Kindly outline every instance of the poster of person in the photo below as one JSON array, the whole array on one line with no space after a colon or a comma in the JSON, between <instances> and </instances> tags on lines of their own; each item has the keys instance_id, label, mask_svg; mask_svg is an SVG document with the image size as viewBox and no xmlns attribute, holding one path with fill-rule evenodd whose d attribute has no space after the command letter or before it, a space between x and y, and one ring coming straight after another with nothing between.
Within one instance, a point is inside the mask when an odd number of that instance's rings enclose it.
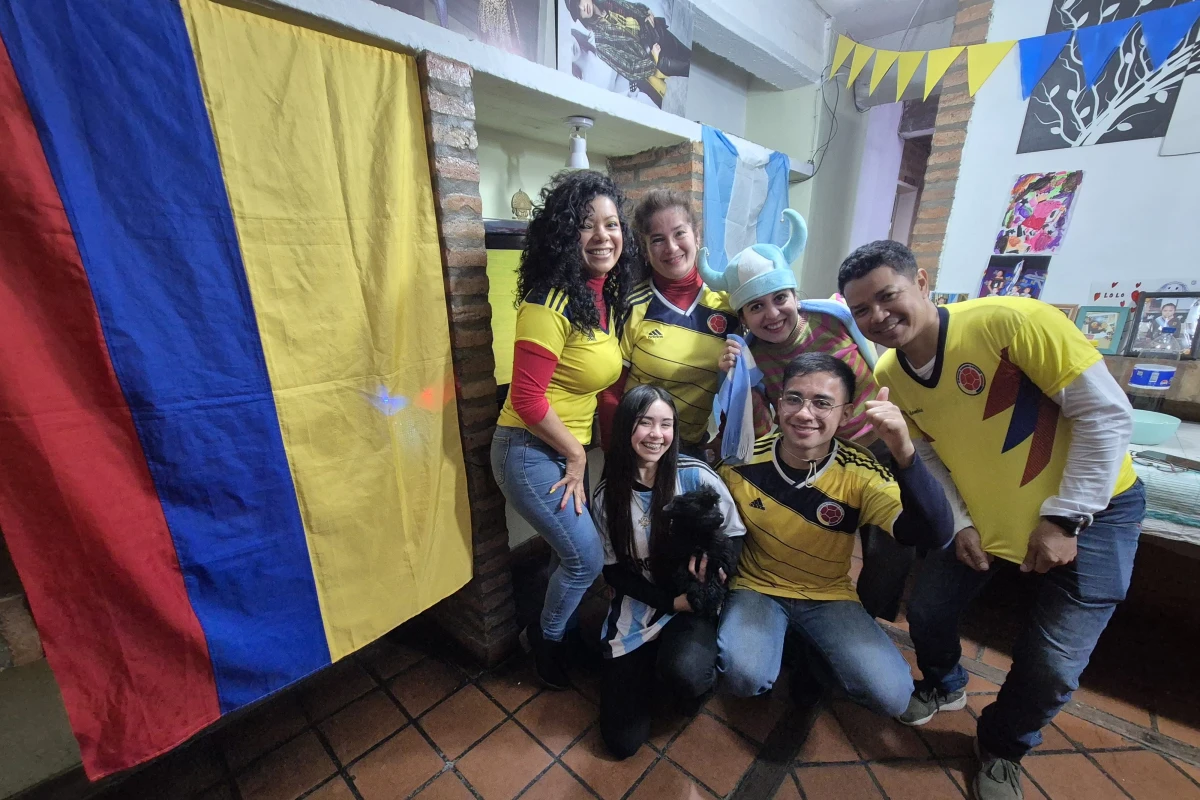
<instances>
[{"instance_id":1,"label":"poster of person","mask_svg":"<svg viewBox=\"0 0 1200 800\"><path fill-rule=\"evenodd\" d=\"M1040 298L1045 283L1050 261L1050 256L1026 256L992 255L982 280L978 296L983 297L1001 296L1012 297Z\"/></svg>"},{"instance_id":2,"label":"poster of person","mask_svg":"<svg viewBox=\"0 0 1200 800\"><path fill-rule=\"evenodd\" d=\"M1083 177L1082 171L1026 174L1019 176L1013 186L1007 211L1004 216L994 249L994 254L1044 254L1057 252L1062 244L1072 204L1078 193Z\"/></svg>"},{"instance_id":3,"label":"poster of person","mask_svg":"<svg viewBox=\"0 0 1200 800\"><path fill-rule=\"evenodd\" d=\"M930 296L935 305L940 306L963 301L969 299L969 293L932 292Z\"/></svg>"},{"instance_id":4,"label":"poster of person","mask_svg":"<svg viewBox=\"0 0 1200 800\"><path fill-rule=\"evenodd\" d=\"M514 54L539 62L540 12L541 0L373 0L378 4L390 7Z\"/></svg>"},{"instance_id":5,"label":"poster of person","mask_svg":"<svg viewBox=\"0 0 1200 800\"><path fill-rule=\"evenodd\" d=\"M590 83L679 115L685 113L691 59L693 11L690 0L558 0L558 69Z\"/></svg>"}]
</instances>

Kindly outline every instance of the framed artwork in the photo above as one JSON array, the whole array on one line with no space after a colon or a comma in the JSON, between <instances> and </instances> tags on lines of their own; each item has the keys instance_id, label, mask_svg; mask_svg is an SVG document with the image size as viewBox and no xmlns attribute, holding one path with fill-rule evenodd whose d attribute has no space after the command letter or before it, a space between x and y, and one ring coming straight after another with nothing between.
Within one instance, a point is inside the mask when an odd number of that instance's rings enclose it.
<instances>
[{"instance_id":1,"label":"framed artwork","mask_svg":"<svg viewBox=\"0 0 1200 800\"><path fill-rule=\"evenodd\" d=\"M1081 306L1067 304L1052 304L1056 308L1063 312L1071 321L1075 321Z\"/></svg>"},{"instance_id":2,"label":"framed artwork","mask_svg":"<svg viewBox=\"0 0 1200 800\"><path fill-rule=\"evenodd\" d=\"M1195 359L1197 351L1197 335L1200 328L1200 292L1167 292L1163 293L1142 293L1138 299L1138 303L1133 316L1134 320L1125 355L1140 355L1166 327L1175 328L1175 334L1184 347L1183 359Z\"/></svg>"},{"instance_id":3,"label":"framed artwork","mask_svg":"<svg viewBox=\"0 0 1200 800\"><path fill-rule=\"evenodd\" d=\"M930 298L936 305L940 306L967 300L970 296L969 293L930 292Z\"/></svg>"},{"instance_id":4,"label":"framed artwork","mask_svg":"<svg viewBox=\"0 0 1200 800\"><path fill-rule=\"evenodd\" d=\"M1132 309L1112 306L1082 306L1077 308L1078 312L1074 319L1077 326L1088 340L1104 355L1117 355L1131 310Z\"/></svg>"},{"instance_id":5,"label":"framed artwork","mask_svg":"<svg viewBox=\"0 0 1200 800\"><path fill-rule=\"evenodd\" d=\"M1003 296L1039 299L1045 282L1051 258L1047 256L1029 256L993 255L990 259L979 288L978 297Z\"/></svg>"}]
</instances>

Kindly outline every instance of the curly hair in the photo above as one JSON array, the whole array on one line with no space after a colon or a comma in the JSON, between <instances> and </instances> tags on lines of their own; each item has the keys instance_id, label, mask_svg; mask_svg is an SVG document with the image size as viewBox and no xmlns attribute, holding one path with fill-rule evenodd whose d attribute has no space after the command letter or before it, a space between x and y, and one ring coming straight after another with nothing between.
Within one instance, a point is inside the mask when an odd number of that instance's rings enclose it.
<instances>
[{"instance_id":1,"label":"curly hair","mask_svg":"<svg viewBox=\"0 0 1200 800\"><path fill-rule=\"evenodd\" d=\"M566 314L575 330L587 336L600 326L601 321L592 293L588 288L579 232L590 211L589 205L597 196L605 196L612 200L618 211L623 240L622 252L615 266L606 277L603 293L608 309L618 320L624 317L626 300L640 261L636 239L632 234L623 212L625 197L609 176L590 170L560 171L541 192L540 203L533 210L519 267L516 300L517 305L528 297L557 289L568 296Z\"/></svg>"}]
</instances>

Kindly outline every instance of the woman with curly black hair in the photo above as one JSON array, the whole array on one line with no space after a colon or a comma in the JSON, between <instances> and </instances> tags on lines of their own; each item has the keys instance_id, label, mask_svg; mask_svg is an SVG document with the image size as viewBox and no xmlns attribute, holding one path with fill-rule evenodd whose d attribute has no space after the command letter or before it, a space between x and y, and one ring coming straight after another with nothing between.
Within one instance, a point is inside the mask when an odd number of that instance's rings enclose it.
<instances>
[{"instance_id":1,"label":"woman with curly black hair","mask_svg":"<svg viewBox=\"0 0 1200 800\"><path fill-rule=\"evenodd\" d=\"M603 547L591 517L586 511L586 446L590 444L598 393L616 381L623 369L615 324L623 312L637 259L636 245L621 212L624 197L609 177L592 171L560 172L543 191L541 206L534 208L519 269L513 380L492 443L491 458L495 478L507 500L551 546L556 557L540 620L525 631L541 682L554 689L569 685L562 657L562 642L571 617L603 566Z\"/></svg>"}]
</instances>

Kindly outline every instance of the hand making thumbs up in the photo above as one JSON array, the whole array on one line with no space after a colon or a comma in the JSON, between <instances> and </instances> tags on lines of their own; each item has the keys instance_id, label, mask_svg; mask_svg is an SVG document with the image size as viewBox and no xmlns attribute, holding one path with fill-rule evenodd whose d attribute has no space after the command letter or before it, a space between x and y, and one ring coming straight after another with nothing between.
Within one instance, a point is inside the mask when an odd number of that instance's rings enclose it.
<instances>
[{"instance_id":1,"label":"hand making thumbs up","mask_svg":"<svg viewBox=\"0 0 1200 800\"><path fill-rule=\"evenodd\" d=\"M866 403L866 413L877 434L885 443L899 467L904 469L912 465L915 452L906 421L899 407L889 401L890 393L888 387L882 387L879 392L876 399Z\"/></svg>"}]
</instances>

